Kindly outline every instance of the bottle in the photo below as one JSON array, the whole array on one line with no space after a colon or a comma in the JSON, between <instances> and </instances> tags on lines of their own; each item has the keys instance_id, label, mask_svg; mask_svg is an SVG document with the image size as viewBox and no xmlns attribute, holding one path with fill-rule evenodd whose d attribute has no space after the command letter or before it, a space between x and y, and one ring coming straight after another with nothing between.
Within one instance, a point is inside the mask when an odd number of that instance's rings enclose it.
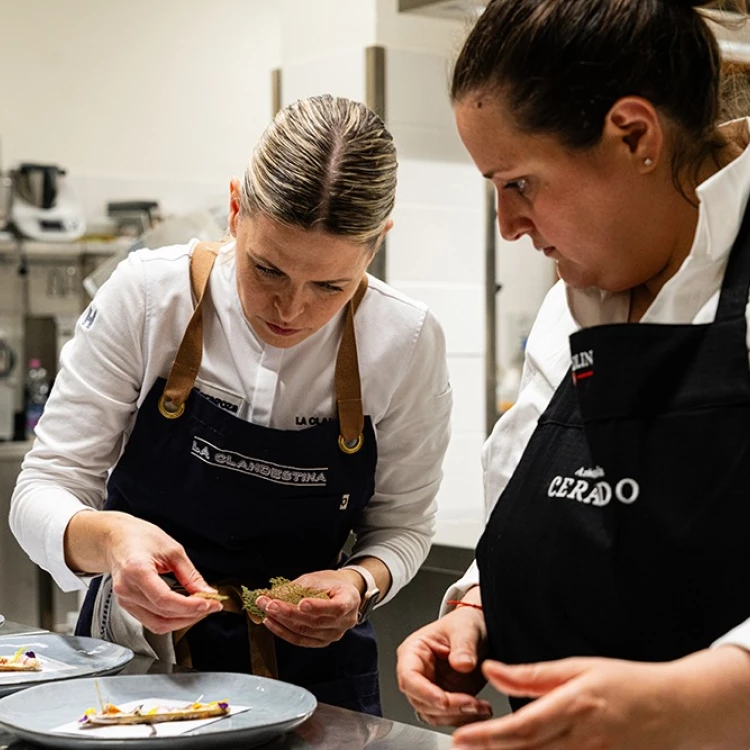
<instances>
[{"instance_id":1,"label":"bottle","mask_svg":"<svg viewBox=\"0 0 750 750\"><path fill-rule=\"evenodd\" d=\"M40 359L31 358L29 364L26 381L26 392L27 396L25 416L27 437L31 436L34 432L41 416L49 394L50 386L46 369L42 367Z\"/></svg>"}]
</instances>

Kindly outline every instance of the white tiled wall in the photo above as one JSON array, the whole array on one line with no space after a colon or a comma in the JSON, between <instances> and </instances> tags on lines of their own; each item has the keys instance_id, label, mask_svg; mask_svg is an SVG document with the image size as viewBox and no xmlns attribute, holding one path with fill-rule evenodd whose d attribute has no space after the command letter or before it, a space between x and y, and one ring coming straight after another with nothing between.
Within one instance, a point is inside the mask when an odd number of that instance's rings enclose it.
<instances>
[{"instance_id":1,"label":"white tiled wall","mask_svg":"<svg viewBox=\"0 0 750 750\"><path fill-rule=\"evenodd\" d=\"M271 69L278 66L280 38L279 8L265 0L221 0L212 4L201 0L131 0L52 2L45 0L2 0L0 12L4 40L0 46L0 132L3 170L20 161L62 164L81 191L89 215L99 214L105 201L126 198L158 199L176 213L187 203L192 207L220 192L224 202L230 176L242 173L254 144L271 117Z\"/></svg>"}]
</instances>

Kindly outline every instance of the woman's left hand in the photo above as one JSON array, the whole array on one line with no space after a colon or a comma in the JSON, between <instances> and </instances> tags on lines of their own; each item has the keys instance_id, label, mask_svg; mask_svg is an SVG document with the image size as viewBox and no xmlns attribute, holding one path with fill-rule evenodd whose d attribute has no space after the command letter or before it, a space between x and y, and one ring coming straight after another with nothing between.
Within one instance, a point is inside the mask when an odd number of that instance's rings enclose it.
<instances>
[{"instance_id":1,"label":"woman's left hand","mask_svg":"<svg viewBox=\"0 0 750 750\"><path fill-rule=\"evenodd\" d=\"M598 658L573 658L537 664L510 666L488 660L484 665L484 674L496 689L513 696L537 697L536 701L509 716L462 727L454 733L454 747L466 750L575 750L602 748L609 750L696 750L709 747L713 750L743 750L750 746L750 653L736 646L724 646L700 652L673 662L647 663Z\"/></svg>"},{"instance_id":2,"label":"woman's left hand","mask_svg":"<svg viewBox=\"0 0 750 750\"><path fill-rule=\"evenodd\" d=\"M341 639L346 632L356 625L361 597L359 589L353 582L352 574L333 570L326 570L303 575L294 581L301 586L325 590L329 595L329 599L306 598L296 605L262 596L256 600L257 606L267 614L263 624L275 635L295 645L311 648L321 648Z\"/></svg>"}]
</instances>

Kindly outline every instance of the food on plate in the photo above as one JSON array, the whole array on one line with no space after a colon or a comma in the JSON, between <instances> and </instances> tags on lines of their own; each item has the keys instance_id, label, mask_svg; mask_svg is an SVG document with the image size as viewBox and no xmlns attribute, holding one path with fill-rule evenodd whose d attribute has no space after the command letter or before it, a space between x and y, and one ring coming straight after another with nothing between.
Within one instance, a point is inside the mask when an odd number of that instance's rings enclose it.
<instances>
[{"instance_id":1,"label":"food on plate","mask_svg":"<svg viewBox=\"0 0 750 750\"><path fill-rule=\"evenodd\" d=\"M328 593L324 590L304 587L283 577L270 578L271 588L263 588L250 590L243 586L242 591L243 607L252 621L257 624L262 623L266 615L255 603L258 597L265 596L297 605L304 598L330 599Z\"/></svg>"},{"instance_id":2,"label":"food on plate","mask_svg":"<svg viewBox=\"0 0 750 750\"><path fill-rule=\"evenodd\" d=\"M41 661L37 658L35 653L24 646L17 650L15 654L11 657L0 657L0 671L42 671L42 666Z\"/></svg>"},{"instance_id":3,"label":"food on plate","mask_svg":"<svg viewBox=\"0 0 750 750\"><path fill-rule=\"evenodd\" d=\"M146 709L142 704L130 710L123 710L112 704L106 702L100 711L93 708L88 709L78 723L83 727L88 727L112 725L153 724L171 721L190 720L198 720L228 715L230 711L229 701L223 700L207 703L193 702L180 706L156 706Z\"/></svg>"}]
</instances>

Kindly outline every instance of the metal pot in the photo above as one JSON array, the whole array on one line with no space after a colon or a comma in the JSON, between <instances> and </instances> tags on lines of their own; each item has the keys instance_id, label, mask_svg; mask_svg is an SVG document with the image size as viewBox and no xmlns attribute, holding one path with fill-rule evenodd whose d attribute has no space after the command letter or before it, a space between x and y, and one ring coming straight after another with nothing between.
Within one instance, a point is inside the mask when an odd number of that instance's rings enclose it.
<instances>
[{"instance_id":1,"label":"metal pot","mask_svg":"<svg viewBox=\"0 0 750 750\"><path fill-rule=\"evenodd\" d=\"M16 169L12 171L13 185L16 195L32 205L45 210L54 207L57 198L58 190L57 180L59 176L64 176L66 171L55 165L48 165L28 163L23 163Z\"/></svg>"}]
</instances>

